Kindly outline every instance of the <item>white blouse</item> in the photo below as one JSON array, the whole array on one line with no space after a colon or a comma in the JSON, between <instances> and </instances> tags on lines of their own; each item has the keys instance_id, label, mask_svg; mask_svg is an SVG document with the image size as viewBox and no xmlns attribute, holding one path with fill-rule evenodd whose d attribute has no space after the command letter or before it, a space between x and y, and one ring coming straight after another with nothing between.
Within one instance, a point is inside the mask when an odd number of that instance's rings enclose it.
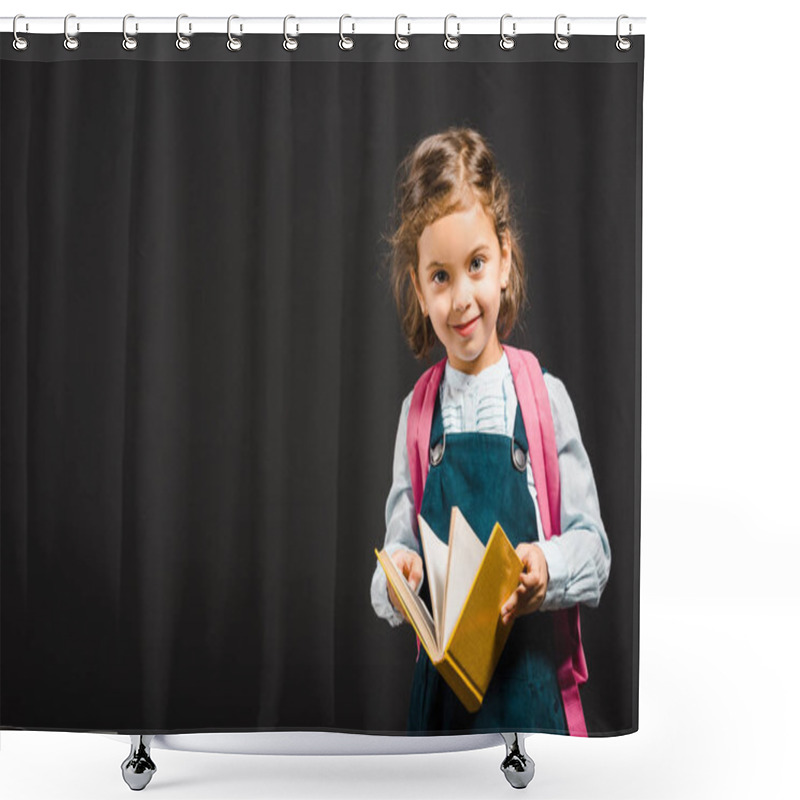
<instances>
[{"instance_id":1,"label":"white blouse","mask_svg":"<svg viewBox=\"0 0 800 800\"><path fill-rule=\"evenodd\" d=\"M563 383L548 372L544 376L553 418L560 476L561 506L561 536L537 542L547 561L549 577L546 595L540 611L564 608L580 603L596 607L608 579L611 558L608 538L601 519L596 488L588 456L582 444L575 412ZM439 389L439 396L445 433L476 432L497 433L513 437L517 400L506 352L499 361L475 375L460 372L447 362ZM413 389L403 401L395 444L392 485L386 502L386 529L384 547L390 555L401 547L420 553L405 434ZM394 609L388 597L386 577L381 566L377 565L371 582L371 601L376 614L396 627L404 621L402 614ZM543 530L529 456L526 480L534 503L538 529Z\"/></svg>"}]
</instances>

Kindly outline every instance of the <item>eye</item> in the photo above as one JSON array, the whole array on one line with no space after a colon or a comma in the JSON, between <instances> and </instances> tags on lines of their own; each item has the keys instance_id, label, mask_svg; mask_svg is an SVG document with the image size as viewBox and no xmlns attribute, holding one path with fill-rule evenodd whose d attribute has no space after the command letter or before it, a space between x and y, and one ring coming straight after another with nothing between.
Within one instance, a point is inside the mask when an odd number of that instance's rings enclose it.
<instances>
[{"instance_id":1,"label":"eye","mask_svg":"<svg viewBox=\"0 0 800 800\"><path fill-rule=\"evenodd\" d=\"M444 270L438 270L432 274L432 281L437 284L441 284L447 280L448 276L447 272Z\"/></svg>"},{"instance_id":2,"label":"eye","mask_svg":"<svg viewBox=\"0 0 800 800\"><path fill-rule=\"evenodd\" d=\"M485 259L481 256L476 256L472 261L470 265L470 269L474 272L480 271L485 263ZM476 269L471 269L477 265Z\"/></svg>"}]
</instances>

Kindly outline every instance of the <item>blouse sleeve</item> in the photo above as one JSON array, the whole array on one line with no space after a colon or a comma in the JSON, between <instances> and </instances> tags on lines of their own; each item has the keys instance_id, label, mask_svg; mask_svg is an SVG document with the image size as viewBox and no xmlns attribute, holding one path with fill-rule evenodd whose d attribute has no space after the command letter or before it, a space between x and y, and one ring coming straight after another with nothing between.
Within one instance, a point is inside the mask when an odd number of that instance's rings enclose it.
<instances>
[{"instance_id":1,"label":"blouse sleeve","mask_svg":"<svg viewBox=\"0 0 800 800\"><path fill-rule=\"evenodd\" d=\"M384 548L389 555L402 548L421 554L416 536L416 517L407 451L406 440L407 421L413 392L409 392L402 404L395 445L393 467L393 480L387 500L385 510L386 528ZM371 590L371 601L376 614L380 617L388 620L393 627L399 626L404 620L404 616L393 607L388 596L386 577L382 567L378 564L372 577ZM419 592L425 576L415 590Z\"/></svg>"},{"instance_id":2,"label":"blouse sleeve","mask_svg":"<svg viewBox=\"0 0 800 800\"><path fill-rule=\"evenodd\" d=\"M559 468L561 500L561 535L538 543L544 553L548 565L549 579L546 595L541 610L564 608L580 603L596 607L609 577L611 557L608 538L601 518L596 487L589 459L581 440L578 423L572 403L563 382L546 372L544 376L548 391L554 424Z\"/></svg>"}]
</instances>

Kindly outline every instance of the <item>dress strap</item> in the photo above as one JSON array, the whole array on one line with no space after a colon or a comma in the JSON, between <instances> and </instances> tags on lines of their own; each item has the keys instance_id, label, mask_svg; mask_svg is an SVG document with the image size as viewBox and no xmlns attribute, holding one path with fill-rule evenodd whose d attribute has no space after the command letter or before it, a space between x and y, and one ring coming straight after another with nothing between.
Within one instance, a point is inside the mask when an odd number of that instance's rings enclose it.
<instances>
[{"instance_id":1,"label":"dress strap","mask_svg":"<svg viewBox=\"0 0 800 800\"><path fill-rule=\"evenodd\" d=\"M526 455L529 447L523 419L521 406L518 401L515 418L514 429L514 441L525 451Z\"/></svg>"},{"instance_id":2,"label":"dress strap","mask_svg":"<svg viewBox=\"0 0 800 800\"><path fill-rule=\"evenodd\" d=\"M517 471L522 472L526 472L527 463L528 443L520 406L518 402L516 413L513 438L511 444L511 455L512 463Z\"/></svg>"},{"instance_id":3,"label":"dress strap","mask_svg":"<svg viewBox=\"0 0 800 800\"><path fill-rule=\"evenodd\" d=\"M444 454L445 444L445 434L439 393L437 390L431 427L431 431L429 453L429 462L431 466L435 466L440 463Z\"/></svg>"}]
</instances>

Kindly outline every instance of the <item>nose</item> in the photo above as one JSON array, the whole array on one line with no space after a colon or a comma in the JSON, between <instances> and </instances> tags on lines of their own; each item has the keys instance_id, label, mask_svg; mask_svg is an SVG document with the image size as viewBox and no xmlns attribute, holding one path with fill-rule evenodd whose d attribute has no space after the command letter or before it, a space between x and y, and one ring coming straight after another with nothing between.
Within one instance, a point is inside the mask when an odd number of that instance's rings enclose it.
<instances>
[{"instance_id":1,"label":"nose","mask_svg":"<svg viewBox=\"0 0 800 800\"><path fill-rule=\"evenodd\" d=\"M464 276L460 276L454 281L453 288L452 303L454 311L461 313L470 306L472 298L472 290L471 283L468 277Z\"/></svg>"}]
</instances>

